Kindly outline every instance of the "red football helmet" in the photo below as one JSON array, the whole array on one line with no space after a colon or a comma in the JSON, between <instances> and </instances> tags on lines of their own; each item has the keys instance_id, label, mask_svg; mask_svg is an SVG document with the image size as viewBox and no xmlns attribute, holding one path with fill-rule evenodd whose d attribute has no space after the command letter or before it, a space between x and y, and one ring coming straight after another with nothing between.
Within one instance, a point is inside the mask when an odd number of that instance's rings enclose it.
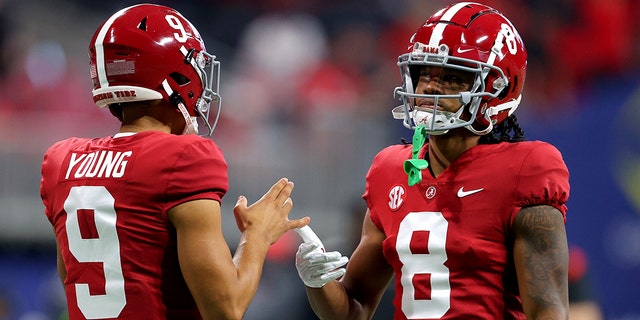
<instances>
[{"instance_id":1,"label":"red football helmet","mask_svg":"<svg viewBox=\"0 0 640 320\"><path fill-rule=\"evenodd\" d=\"M464 127L476 134L481 135L489 133L495 125L513 113L520 103L526 73L527 53L522 40L512 23L495 9L485 5L469 2L462 2L445 7L429 18L411 38L407 53L400 55L398 65L401 69L402 87L395 88L395 93L404 104L393 109L394 118L403 120L405 126L412 129L418 126L424 127L428 133L434 135L443 134L454 128ZM453 69L473 73L475 77L468 90L455 94L442 94L419 92L413 92L420 76L420 69L426 66L449 70ZM438 99L449 98L458 98L463 105L457 113L441 111L435 107L422 110L414 105L416 98L431 99L438 105ZM468 115L462 116L465 109L472 115L469 120Z\"/></svg>"},{"instance_id":2,"label":"red football helmet","mask_svg":"<svg viewBox=\"0 0 640 320\"><path fill-rule=\"evenodd\" d=\"M221 98L219 94L220 66L214 55L207 53L202 38L194 26L176 10L164 6L149 4L141 4L122 9L110 17L98 28L90 43L89 52L94 101L100 108L127 102L164 99L174 104L182 113L185 118L185 133L198 133L198 122L203 123L207 129L203 135L211 135L219 117L221 102ZM209 121L210 105L214 99L218 104L214 123Z\"/></svg>"}]
</instances>

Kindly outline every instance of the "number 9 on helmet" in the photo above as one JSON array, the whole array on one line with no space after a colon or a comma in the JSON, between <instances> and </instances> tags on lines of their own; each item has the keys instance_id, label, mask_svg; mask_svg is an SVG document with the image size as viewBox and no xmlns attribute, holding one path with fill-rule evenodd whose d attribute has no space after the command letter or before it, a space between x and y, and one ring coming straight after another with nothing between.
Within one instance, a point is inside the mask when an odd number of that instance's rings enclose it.
<instances>
[{"instance_id":1,"label":"number 9 on helmet","mask_svg":"<svg viewBox=\"0 0 640 320\"><path fill-rule=\"evenodd\" d=\"M165 6L149 4L141 4L124 8L107 19L98 29L93 36L89 47L90 71L93 87L93 100L101 108L109 107L112 113L121 120L121 115L114 106L133 101L164 100L169 101L179 109L185 119L185 133L211 135L219 118L221 99L219 94L220 64L213 55L207 53L203 40L194 26L176 10ZM209 119L212 101L216 104L216 113L213 120ZM207 127L199 132L198 122Z\"/></svg>"}]
</instances>

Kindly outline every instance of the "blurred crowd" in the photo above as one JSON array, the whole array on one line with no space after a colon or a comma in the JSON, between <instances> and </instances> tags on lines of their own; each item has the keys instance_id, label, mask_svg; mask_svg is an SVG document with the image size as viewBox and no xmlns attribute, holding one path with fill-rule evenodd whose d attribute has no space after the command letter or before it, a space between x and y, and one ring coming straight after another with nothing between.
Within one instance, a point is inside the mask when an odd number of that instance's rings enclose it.
<instances>
[{"instance_id":1,"label":"blurred crowd","mask_svg":"<svg viewBox=\"0 0 640 320\"><path fill-rule=\"evenodd\" d=\"M217 55L223 66L222 94L224 101L223 121L215 139L227 143L228 153L235 154L235 149L254 150L263 157L272 153L279 158L278 150L267 151L277 142L267 141L270 127L280 132L284 126L301 139L312 138L326 132L336 132L363 122L386 126L390 106L396 103L391 91L400 82L395 62L418 25L432 12L450 1L398 0L328 0L216 0L176 1L164 0L157 3L174 7L187 16L202 33L209 51ZM2 149L17 148L38 154L52 139L79 134L90 134L112 130L114 123L108 114L95 108L90 98L86 45L95 28L110 13L135 1L45 0L0 0L0 117L3 133L0 141ZM499 9L514 22L525 41L530 56L524 108L543 117L559 108L577 108L573 95L583 84L595 79L614 76L637 68L640 63L640 30L636 22L640 17L640 3L632 0L487 0L483 1ZM336 140L326 136L314 150L336 148ZM30 129L51 133L48 140L22 134Z\"/></svg>"},{"instance_id":2,"label":"blurred crowd","mask_svg":"<svg viewBox=\"0 0 640 320\"><path fill-rule=\"evenodd\" d=\"M241 193L255 200L276 177L287 176L296 182L294 216L311 215L312 224L327 241L327 246L348 247L350 239L341 236L350 228L348 223L336 224L335 217L348 216L351 204L362 194L366 171L374 155L384 146L412 135L392 119L390 110L399 103L393 96L393 89L400 84L397 58L418 26L434 11L451 2L441 0L163 0L153 2L173 7L190 19L203 36L207 49L222 62L222 117L212 138L221 146L230 165L230 199ZM53 0L0 0L0 176L0 199L5 211L0 214L4 222L0 227L0 243L8 248L18 243L52 244L53 238L42 213L38 191L40 161L46 147L55 141L70 136L98 136L116 132L118 120L92 103L87 52L87 45L97 26L112 13L135 1ZM523 103L518 112L532 123L581 109L576 95L601 81L613 81L640 69L640 0L478 0L500 10L514 23L524 40L530 56ZM273 250L274 261L293 267L289 258L296 246L285 243ZM228 237L234 238L233 217L227 217ZM0 300L0 320L3 308Z\"/></svg>"},{"instance_id":3,"label":"blurred crowd","mask_svg":"<svg viewBox=\"0 0 640 320\"><path fill-rule=\"evenodd\" d=\"M213 137L222 147L231 165L231 188L242 186L251 197L276 176L288 175L298 183L296 203L331 212L342 207L356 194L361 193L364 174L373 155L382 147L411 134L390 118L390 109L399 102L393 98L393 88L401 83L396 58L405 49L409 38L428 15L449 2L416 0L328 0L215 0L177 1L164 0L157 3L174 7L190 19L200 31L208 48L222 63L222 84L223 109L220 124ZM123 0L97 2L89 0L0 0L0 145L5 183L0 188L3 195L17 193L18 198L33 191L33 184L38 178L36 170L16 170L15 166L37 165L45 148L54 141L73 135L92 136L115 132L118 120L92 103L87 58L87 44L95 29L110 13L136 2ZM640 19L640 2L631 0L497 0L484 2L497 8L511 18L523 37L529 53L529 65L523 104L519 111L525 118L542 119L579 109L575 93L595 79L613 78L640 66L640 31L636 22Z\"/></svg>"}]
</instances>

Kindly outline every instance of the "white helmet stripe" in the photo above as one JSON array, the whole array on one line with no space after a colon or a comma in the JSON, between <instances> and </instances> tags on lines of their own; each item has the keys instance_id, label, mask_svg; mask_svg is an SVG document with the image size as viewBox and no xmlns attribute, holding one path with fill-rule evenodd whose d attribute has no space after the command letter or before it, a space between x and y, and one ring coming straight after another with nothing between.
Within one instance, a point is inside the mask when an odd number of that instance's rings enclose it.
<instances>
[{"instance_id":1,"label":"white helmet stripe","mask_svg":"<svg viewBox=\"0 0 640 320\"><path fill-rule=\"evenodd\" d=\"M116 19L123 14L124 11L131 8L124 8L119 11L115 14L110 17L104 24L98 34L94 45L96 53L96 70L100 84L101 88L108 87L109 85L107 78L106 72L106 68L104 59L104 55L103 42L108 31L115 20Z\"/></svg>"},{"instance_id":2,"label":"white helmet stripe","mask_svg":"<svg viewBox=\"0 0 640 320\"><path fill-rule=\"evenodd\" d=\"M438 47L443 37L442 35L444 30L449 24L443 23L437 25L434 29L428 44L431 47ZM450 21L461 8L471 3L472 2L462 2L454 5L445 12L444 12L442 16L441 21Z\"/></svg>"},{"instance_id":3,"label":"white helmet stripe","mask_svg":"<svg viewBox=\"0 0 640 320\"><path fill-rule=\"evenodd\" d=\"M439 23L434 29L429 42L429 47L438 47L443 37L443 33L448 24L444 23ZM454 5L445 12L443 14L440 20L443 21L450 21L457 14L460 9L469 4L472 4L472 2L462 2ZM493 65L496 57L494 52L492 51L487 62L489 65ZM482 73L482 77L483 81L487 77L489 70L485 69Z\"/></svg>"}]
</instances>

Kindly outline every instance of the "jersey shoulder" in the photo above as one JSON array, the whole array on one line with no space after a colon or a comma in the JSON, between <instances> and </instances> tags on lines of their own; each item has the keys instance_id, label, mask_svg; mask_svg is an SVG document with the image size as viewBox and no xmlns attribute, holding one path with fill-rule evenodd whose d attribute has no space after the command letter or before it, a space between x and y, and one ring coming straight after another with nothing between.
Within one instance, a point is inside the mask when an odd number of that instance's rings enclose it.
<instances>
[{"instance_id":1,"label":"jersey shoulder","mask_svg":"<svg viewBox=\"0 0 640 320\"><path fill-rule=\"evenodd\" d=\"M520 167L519 175L539 175L543 172L553 172L560 173L568 179L569 172L561 153L555 146L546 142L538 141L529 141L523 142L506 144L510 151L502 153L506 160L511 159L518 159Z\"/></svg>"},{"instance_id":2,"label":"jersey shoulder","mask_svg":"<svg viewBox=\"0 0 640 320\"><path fill-rule=\"evenodd\" d=\"M388 159L397 158L406 159L411 156L412 144L393 144L395 145L390 145L386 147L379 151L375 158L378 159Z\"/></svg>"},{"instance_id":3,"label":"jersey shoulder","mask_svg":"<svg viewBox=\"0 0 640 320\"><path fill-rule=\"evenodd\" d=\"M51 145L45 152L45 156L49 156L54 155L58 153L64 153L68 150L84 145L88 144L92 139L88 138L81 138L73 137L62 140L58 141Z\"/></svg>"},{"instance_id":4,"label":"jersey shoulder","mask_svg":"<svg viewBox=\"0 0 640 320\"><path fill-rule=\"evenodd\" d=\"M539 160L542 158L548 158L550 157L557 158L562 161L562 156L560 151L553 145L547 142L535 140L536 141L528 141L513 143L506 143L505 145L513 149L513 152L526 153L529 160Z\"/></svg>"},{"instance_id":5,"label":"jersey shoulder","mask_svg":"<svg viewBox=\"0 0 640 320\"><path fill-rule=\"evenodd\" d=\"M214 141L197 135L177 135L154 132L145 132L137 134L141 136L144 147L166 154L176 153L179 154L186 150L194 152L184 155L192 155L196 157L223 157L222 152Z\"/></svg>"},{"instance_id":6,"label":"jersey shoulder","mask_svg":"<svg viewBox=\"0 0 640 320\"><path fill-rule=\"evenodd\" d=\"M375 171L381 168L387 171L391 167L400 166L398 167L402 168L404 161L412 157L412 145L408 144L397 144L388 146L381 150L374 158L371 166L370 171ZM423 152L420 153L420 156L424 156L425 147L422 148Z\"/></svg>"},{"instance_id":7,"label":"jersey shoulder","mask_svg":"<svg viewBox=\"0 0 640 320\"><path fill-rule=\"evenodd\" d=\"M56 142L49 147L44 154L42 164L42 171L43 175L47 170L51 169L55 169L60 166L65 159L69 152L72 150L80 149L80 150L89 148L93 140L98 140L101 138L81 138L73 137L62 140Z\"/></svg>"},{"instance_id":8,"label":"jersey shoulder","mask_svg":"<svg viewBox=\"0 0 640 320\"><path fill-rule=\"evenodd\" d=\"M514 161L516 178L515 183L515 195L519 206L523 207L534 205L550 205L555 207L563 213L567 211L566 203L570 194L569 171L565 163L561 153L556 147L548 143L540 141L527 141L529 142L509 143L504 146L509 151L503 153L505 157L504 161Z\"/></svg>"},{"instance_id":9,"label":"jersey shoulder","mask_svg":"<svg viewBox=\"0 0 640 320\"><path fill-rule=\"evenodd\" d=\"M486 157L487 153L491 153L493 157L505 159L511 162L513 161L536 162L545 159L552 159L556 160L552 164L564 163L561 153L556 147L549 143L542 141L525 141L512 143L505 142L497 144L491 144L479 145Z\"/></svg>"},{"instance_id":10,"label":"jersey shoulder","mask_svg":"<svg viewBox=\"0 0 640 320\"><path fill-rule=\"evenodd\" d=\"M195 135L187 135L157 134L150 137L149 141L144 141L144 153L145 163L155 163L157 173L167 181L166 190L166 198L171 199L176 199L183 201L190 198L194 195L212 191L216 194L215 199L220 201L228 189L228 166L221 149L211 140Z\"/></svg>"},{"instance_id":11,"label":"jersey shoulder","mask_svg":"<svg viewBox=\"0 0 640 320\"><path fill-rule=\"evenodd\" d=\"M219 201L228 189L228 166L222 151L212 140L195 135L177 135L158 133L149 133L138 137L140 155L134 160L139 163L141 159L145 166L149 166L154 169L149 171L144 175L161 177L167 181L166 190L167 197L181 199L190 193L196 194L212 189L218 196L216 197Z\"/></svg>"}]
</instances>

